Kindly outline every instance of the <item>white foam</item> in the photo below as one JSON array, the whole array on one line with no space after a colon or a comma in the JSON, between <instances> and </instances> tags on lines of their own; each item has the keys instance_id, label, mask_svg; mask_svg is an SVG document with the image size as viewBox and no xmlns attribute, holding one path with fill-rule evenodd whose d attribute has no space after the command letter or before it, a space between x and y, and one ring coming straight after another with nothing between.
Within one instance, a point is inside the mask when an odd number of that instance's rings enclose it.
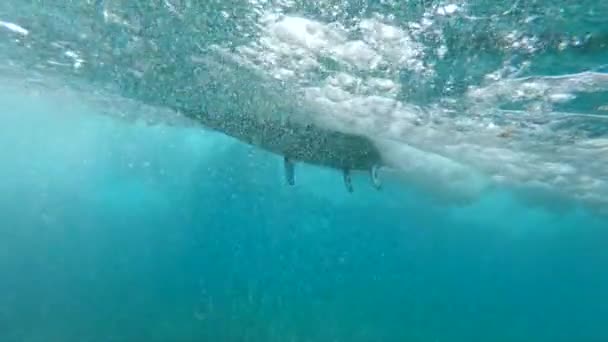
<instances>
[{"instance_id":1,"label":"white foam","mask_svg":"<svg viewBox=\"0 0 608 342\"><path fill-rule=\"evenodd\" d=\"M333 45L346 41L346 38L338 31L318 22L298 17L286 17L281 20L269 25L268 29L279 41L286 44L298 46L312 52L319 52L328 49Z\"/></svg>"},{"instance_id":2,"label":"white foam","mask_svg":"<svg viewBox=\"0 0 608 342\"><path fill-rule=\"evenodd\" d=\"M321 60L330 59L343 66L357 69L361 71L382 70L387 67L402 68L418 72L426 70L421 60L423 56L421 45L417 43L401 28L383 23L375 18L362 20L355 26L347 27L337 22L325 23L297 16L284 15L273 12L266 12L259 21L263 34L257 41L238 48L240 54L244 55L255 65L264 67L266 71L279 78L284 77L285 73L281 67L290 67L293 73L293 82L307 82L310 78L309 72L328 72Z\"/></svg>"},{"instance_id":3,"label":"white foam","mask_svg":"<svg viewBox=\"0 0 608 342\"><path fill-rule=\"evenodd\" d=\"M224 55L205 67L207 72L198 87L210 83L215 86L208 109L220 111L240 110L253 115L288 115L341 131L364 134L377 142L388 161L413 183L449 197L462 199L473 198L493 186L507 186L530 198L537 197L550 203L553 197L573 199L601 207L608 207L608 147L603 137L594 137L584 128L591 116L551 112L551 105L571 101L584 92L600 92L608 90L608 75L590 72L563 76L516 78L508 65L487 75L484 85L469 88L465 99L458 99L459 110L447 108L449 100L422 108L405 101L403 75L424 81L434 73L433 65L425 63L425 48L420 39L431 37L441 43L441 23L465 11L465 6L447 3L432 7L416 22L398 22L387 16L373 14L342 23L339 15L331 16L331 6L324 3L318 5L330 20L325 22L306 17L305 13L293 10L294 0L249 0L252 10L245 17L254 21L258 31L251 34L252 40L237 46L227 41L223 51L243 66L255 71L255 76L245 75L247 70L229 67ZM154 122L169 122L180 119L156 108L142 110L123 105L107 114L130 119L143 116ZM104 3L103 14L106 22L140 30L137 18L128 18L115 6ZM533 49L538 45L534 37L526 37L516 30L503 35L506 49ZM536 111L518 112L498 110L501 104L523 101ZM1 28L24 34L24 29L11 23L0 22ZM206 58L191 61L207 63L214 58L212 48L205 45ZM104 107L112 108L121 100L106 94ZM75 48L65 55L76 62L81 55ZM557 124L565 120L583 124L564 128ZM281 80L280 87L273 88L272 77ZM179 11L176 1L167 6ZM255 91L249 88L252 81L257 82ZM96 92L89 88L79 96ZM440 44L438 55L446 53ZM412 82L416 87L425 82ZM237 94L233 98L223 93ZM238 97L239 103L229 102ZM131 68L137 74L134 64Z\"/></svg>"},{"instance_id":4,"label":"white foam","mask_svg":"<svg viewBox=\"0 0 608 342\"><path fill-rule=\"evenodd\" d=\"M25 36L29 35L29 31L21 26L14 23L4 21L0 20L0 27L4 27L4 28L21 35Z\"/></svg>"},{"instance_id":5,"label":"white foam","mask_svg":"<svg viewBox=\"0 0 608 342\"><path fill-rule=\"evenodd\" d=\"M439 6L436 11L436 12L438 15L447 16L454 14L458 11L460 10L459 6L455 4L447 4L449 5Z\"/></svg>"},{"instance_id":6,"label":"white foam","mask_svg":"<svg viewBox=\"0 0 608 342\"><path fill-rule=\"evenodd\" d=\"M400 72L407 70L425 78L429 71L422 61L425 53L413 37L433 25L433 15L425 15L419 23L405 23L401 26L386 22L380 17L361 18L353 27L347 27L338 22L328 23L283 14L266 17L260 24L263 33L259 40L243 47L245 59L264 73L273 76L288 74L301 97L298 103L305 106L308 118L318 124L345 132L363 134L377 141L387 161L400 170L403 177L438 194L460 200L473 198L493 186L508 186L531 198L533 193L546 193L542 200L555 196L572 199L601 207L608 205L608 163L605 142L578 138L576 144L560 143L550 123L557 113L545 117L549 124L522 121L522 116L497 109L499 103L511 101L539 101L549 103L566 103L576 98L578 92L608 91L608 75L592 72L554 77L504 78L505 70L498 70L488 77L484 86L470 88L467 96L469 113L458 113L439 107L420 108L404 102L398 97L401 91ZM437 15L453 15L461 10L459 6L447 4L437 9ZM324 66L323 58L330 58L347 68L330 69ZM514 34L513 43L535 45ZM294 62L306 59L303 65ZM523 117L529 117L534 113L527 113Z\"/></svg>"},{"instance_id":7,"label":"white foam","mask_svg":"<svg viewBox=\"0 0 608 342\"><path fill-rule=\"evenodd\" d=\"M363 35L363 39L372 47L382 55L384 59L392 67L400 67L420 72L425 70L421 60L423 56L422 46L411 38L407 31L399 27L383 23L376 18L360 20L359 28Z\"/></svg>"},{"instance_id":8,"label":"white foam","mask_svg":"<svg viewBox=\"0 0 608 342\"><path fill-rule=\"evenodd\" d=\"M541 100L549 103L558 102L565 102L574 99L577 93L588 93L608 90L608 74L593 72L581 72L583 73L555 76L542 76L519 78L499 79L484 86L480 87L473 87L468 91L467 96L472 100L488 102L492 106L500 102L508 101L535 100Z\"/></svg>"},{"instance_id":9,"label":"white foam","mask_svg":"<svg viewBox=\"0 0 608 342\"><path fill-rule=\"evenodd\" d=\"M470 167L439 155L419 150L405 144L383 139L375 139L376 144L384 154L385 160L389 165L398 169L400 177L414 186L428 193L432 193L435 197L454 203L468 203L477 198L488 189L488 178L476 170Z\"/></svg>"}]
</instances>

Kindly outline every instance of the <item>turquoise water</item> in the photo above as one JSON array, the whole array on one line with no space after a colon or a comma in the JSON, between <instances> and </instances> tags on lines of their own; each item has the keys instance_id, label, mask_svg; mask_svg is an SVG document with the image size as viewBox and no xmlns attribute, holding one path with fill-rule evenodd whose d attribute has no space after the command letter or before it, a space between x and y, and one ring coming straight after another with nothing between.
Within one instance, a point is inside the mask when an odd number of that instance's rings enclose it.
<instances>
[{"instance_id":1,"label":"turquoise water","mask_svg":"<svg viewBox=\"0 0 608 342\"><path fill-rule=\"evenodd\" d=\"M0 4L0 187L0 341L431 341L607 341L608 236L608 5L597 1L537 1L235 1L5 1ZM193 113L201 112L234 120L236 114L269 120L290 120L364 137L376 144L387 165L380 172L382 191L375 191L364 171L353 174L354 193L346 192L340 171L298 162L295 187L286 185L282 157L204 127Z\"/></svg>"}]
</instances>

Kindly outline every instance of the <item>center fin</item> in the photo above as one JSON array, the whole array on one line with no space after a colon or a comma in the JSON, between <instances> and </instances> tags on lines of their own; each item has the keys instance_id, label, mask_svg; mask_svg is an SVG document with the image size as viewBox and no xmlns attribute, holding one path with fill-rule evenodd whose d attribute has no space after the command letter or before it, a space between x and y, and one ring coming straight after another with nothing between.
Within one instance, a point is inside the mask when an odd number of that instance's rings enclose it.
<instances>
[{"instance_id":1,"label":"center fin","mask_svg":"<svg viewBox=\"0 0 608 342\"><path fill-rule=\"evenodd\" d=\"M284 158L284 167L285 177L288 184L292 186L295 185L295 166L292 160L286 156Z\"/></svg>"},{"instance_id":2,"label":"center fin","mask_svg":"<svg viewBox=\"0 0 608 342\"><path fill-rule=\"evenodd\" d=\"M374 188L377 188L375 189L380 190L382 185L378 175L379 167L376 165L375 165L371 167L370 171L370 175Z\"/></svg>"},{"instance_id":3,"label":"center fin","mask_svg":"<svg viewBox=\"0 0 608 342\"><path fill-rule=\"evenodd\" d=\"M353 188L351 176L350 171L349 169L343 169L343 177L346 188L347 188L348 192L352 193L353 192Z\"/></svg>"}]
</instances>

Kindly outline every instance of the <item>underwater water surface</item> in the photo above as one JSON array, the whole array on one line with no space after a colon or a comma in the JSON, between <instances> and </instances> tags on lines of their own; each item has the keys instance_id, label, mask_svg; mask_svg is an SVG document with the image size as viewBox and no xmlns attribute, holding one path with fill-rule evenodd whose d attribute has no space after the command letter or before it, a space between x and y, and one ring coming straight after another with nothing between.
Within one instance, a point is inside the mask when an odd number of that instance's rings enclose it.
<instances>
[{"instance_id":1,"label":"underwater water surface","mask_svg":"<svg viewBox=\"0 0 608 342\"><path fill-rule=\"evenodd\" d=\"M0 282L0 342L41 341L431 341L608 341L608 248L608 115L608 20L608 6L600 2L394 1L137 1L6 1L0 4ZM338 131L362 135L377 144L389 166L381 171L382 191L375 190L364 172L353 173L354 193L346 191L340 170L298 163L296 186L286 185L282 157L207 128L180 108L231 117L235 113L278 120L287 117Z\"/></svg>"}]
</instances>

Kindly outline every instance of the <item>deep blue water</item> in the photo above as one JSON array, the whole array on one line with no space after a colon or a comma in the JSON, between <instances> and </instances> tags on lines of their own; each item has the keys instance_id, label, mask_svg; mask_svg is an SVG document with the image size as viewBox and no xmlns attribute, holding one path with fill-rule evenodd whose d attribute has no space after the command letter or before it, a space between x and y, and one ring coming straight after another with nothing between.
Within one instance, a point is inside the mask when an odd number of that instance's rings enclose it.
<instances>
[{"instance_id":1,"label":"deep blue water","mask_svg":"<svg viewBox=\"0 0 608 342\"><path fill-rule=\"evenodd\" d=\"M110 119L63 112L53 102L25 105L25 98L13 97L4 101L12 110L5 115L0 144L3 157L1 202L0 319L2 341L530 341L605 341L605 318L608 314L608 276L605 271L608 260L606 220L578 212L556 213L524 206L503 193L495 193L461 209L432 204L434 200L401 184L388 182L383 193L363 189L349 195L333 172L307 167L299 188L291 189L282 183L279 158L215 134L180 128L155 128L117 123ZM225 155L192 158L192 151L228 144ZM303 188L306 184L319 189L316 194Z\"/></svg>"},{"instance_id":2,"label":"deep blue water","mask_svg":"<svg viewBox=\"0 0 608 342\"><path fill-rule=\"evenodd\" d=\"M429 155L438 154L510 180L460 198L453 189L436 190L463 180L441 173L451 165L403 170L407 177L382 173L383 191L373 190L365 173L354 175L355 193L346 192L340 171L298 164L296 187L285 185L282 157L190 123L173 125L162 115L157 125L147 125L152 109L138 105L173 108L179 103L227 114L235 111L276 113L291 108L293 115L318 107L305 107L304 94L343 66L319 57L324 69L302 74L289 58L275 60L298 76L279 86L249 70L210 64L186 64L195 32L206 26L211 33L200 41L245 44L252 37L241 34L256 27L248 14L238 17L247 2L211 3L178 20L163 11L165 5L136 2L131 6L115 1L46 4L8 2L0 7L0 46L3 50L0 89L0 342L321 341L498 341L608 342L608 232L606 178L606 96L608 89L604 58L608 47L601 44L605 6L582 2L576 6L523 1L502 7L487 1L470 3L466 14L505 13L506 19L488 24L444 20L440 39L429 33L416 38L434 47L446 38L450 53L427 68L437 71L427 80L399 63L403 70L346 68L351 76L372 74L403 83L399 94L381 93L399 103L426 103L432 120L400 138ZM292 13L321 22L341 22L394 13L396 22L420 19L425 5L370 2L365 6L346 1L336 15L328 2L301 6ZM151 29L135 33L109 25L93 15L102 7ZM542 40L537 47L519 55L519 45L493 42L519 27L519 34ZM516 127L511 140L491 140L482 129L489 122ZM366 122L358 108L381 117L380 103L361 100L343 113ZM596 28L584 47L556 49L556 44L579 37L590 27ZM161 46L158 50L129 47L129 33ZM52 43L81 54L85 67L56 64L78 61ZM504 67L518 70L484 82L482 76ZM154 72L134 77L130 72L148 62ZM278 89L298 93L297 106ZM396 154L392 158L412 163L423 159ZM381 129L367 127L367 136L379 138ZM30 31L26 36L8 22L18 22ZM467 100L466 89L474 89L477 102ZM223 7L240 20L218 14ZM526 76L539 77L538 84L527 84ZM135 101L135 107L106 94ZM456 114L433 107L437 104L456 110ZM185 1L172 3L187 9L194 5ZM466 190L479 186L474 175ZM546 8L548 15L527 22ZM122 116L144 118L134 123ZM565 76L564 83L548 76ZM392 45L373 48L384 52Z\"/></svg>"}]
</instances>

